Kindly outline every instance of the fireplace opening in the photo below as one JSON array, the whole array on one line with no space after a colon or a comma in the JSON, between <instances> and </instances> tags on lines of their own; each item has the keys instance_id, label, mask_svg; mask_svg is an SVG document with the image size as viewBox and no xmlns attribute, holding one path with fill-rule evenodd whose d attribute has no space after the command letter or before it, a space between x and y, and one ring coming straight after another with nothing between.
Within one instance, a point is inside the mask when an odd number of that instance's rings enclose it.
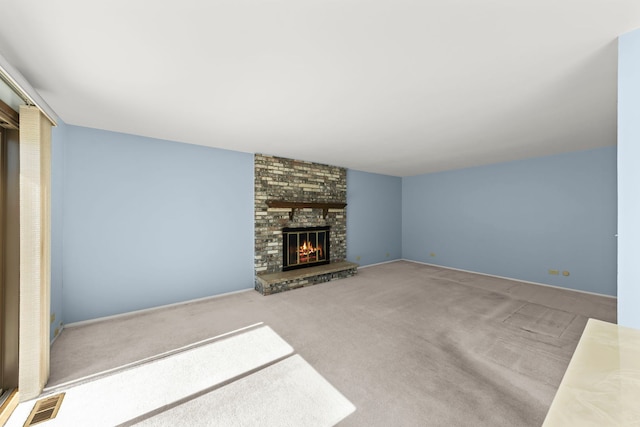
<instances>
[{"instance_id":1,"label":"fireplace opening","mask_svg":"<svg viewBox=\"0 0 640 427\"><path fill-rule=\"evenodd\" d=\"M330 264L330 226L317 227L283 228L282 232L283 236L283 271L287 271L302 268L326 264Z\"/></svg>"}]
</instances>

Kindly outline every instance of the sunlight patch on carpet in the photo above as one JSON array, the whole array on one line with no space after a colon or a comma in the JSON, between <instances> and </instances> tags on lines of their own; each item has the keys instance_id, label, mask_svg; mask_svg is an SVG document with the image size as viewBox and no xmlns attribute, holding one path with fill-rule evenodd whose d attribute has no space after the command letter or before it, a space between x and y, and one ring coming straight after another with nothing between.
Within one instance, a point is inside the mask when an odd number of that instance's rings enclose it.
<instances>
[{"instance_id":1,"label":"sunlight patch on carpet","mask_svg":"<svg viewBox=\"0 0 640 427\"><path fill-rule=\"evenodd\" d=\"M246 332L189 350L69 388L56 418L46 422L46 427L63 426L116 426L184 399L274 362L292 353L294 349L269 327L264 326ZM35 402L29 401L19 404L7 423L6 427L22 427Z\"/></svg>"},{"instance_id":2,"label":"sunlight patch on carpet","mask_svg":"<svg viewBox=\"0 0 640 427\"><path fill-rule=\"evenodd\" d=\"M295 355L262 370L135 425L137 426L172 427L177 425L194 426L214 426L307 427L332 427L355 410L353 404L348 400L316 371L299 355Z\"/></svg>"}]
</instances>

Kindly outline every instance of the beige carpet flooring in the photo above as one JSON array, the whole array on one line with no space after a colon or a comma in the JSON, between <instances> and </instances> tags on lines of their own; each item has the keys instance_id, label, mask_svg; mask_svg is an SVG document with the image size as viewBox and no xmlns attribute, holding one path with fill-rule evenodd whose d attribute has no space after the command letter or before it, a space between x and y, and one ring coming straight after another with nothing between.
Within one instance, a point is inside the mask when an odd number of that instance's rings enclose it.
<instances>
[{"instance_id":1,"label":"beige carpet flooring","mask_svg":"<svg viewBox=\"0 0 640 427\"><path fill-rule=\"evenodd\" d=\"M588 318L616 322L616 301L613 299L400 261L361 269L358 276L266 297L251 291L66 329L52 346L50 387L145 358L262 321L283 338L315 369L356 406L356 411L341 422L341 426L538 426L542 423Z\"/></svg>"}]
</instances>

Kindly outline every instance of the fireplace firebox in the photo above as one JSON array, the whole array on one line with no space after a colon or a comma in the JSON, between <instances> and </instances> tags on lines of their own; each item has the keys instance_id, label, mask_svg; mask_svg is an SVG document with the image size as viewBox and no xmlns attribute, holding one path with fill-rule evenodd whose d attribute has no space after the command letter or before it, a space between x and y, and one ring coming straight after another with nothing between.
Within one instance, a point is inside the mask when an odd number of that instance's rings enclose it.
<instances>
[{"instance_id":1,"label":"fireplace firebox","mask_svg":"<svg viewBox=\"0 0 640 427\"><path fill-rule=\"evenodd\" d=\"M283 271L287 271L302 268L326 264L330 263L330 226L322 226L320 227L311 227L283 228L282 232L283 236Z\"/></svg>"}]
</instances>

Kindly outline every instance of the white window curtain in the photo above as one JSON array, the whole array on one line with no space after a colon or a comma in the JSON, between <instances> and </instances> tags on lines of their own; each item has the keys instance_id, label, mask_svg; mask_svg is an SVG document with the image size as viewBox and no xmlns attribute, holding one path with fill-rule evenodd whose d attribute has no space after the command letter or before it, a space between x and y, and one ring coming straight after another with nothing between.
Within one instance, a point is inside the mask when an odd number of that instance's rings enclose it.
<instances>
[{"instance_id":1,"label":"white window curtain","mask_svg":"<svg viewBox=\"0 0 640 427\"><path fill-rule=\"evenodd\" d=\"M20 304L18 390L20 402L39 396L48 379L50 362L49 353L50 273L50 190L51 127L55 125L58 119L55 113L29 84L27 80L0 55L0 78L23 102L19 110L20 204Z\"/></svg>"}]
</instances>

